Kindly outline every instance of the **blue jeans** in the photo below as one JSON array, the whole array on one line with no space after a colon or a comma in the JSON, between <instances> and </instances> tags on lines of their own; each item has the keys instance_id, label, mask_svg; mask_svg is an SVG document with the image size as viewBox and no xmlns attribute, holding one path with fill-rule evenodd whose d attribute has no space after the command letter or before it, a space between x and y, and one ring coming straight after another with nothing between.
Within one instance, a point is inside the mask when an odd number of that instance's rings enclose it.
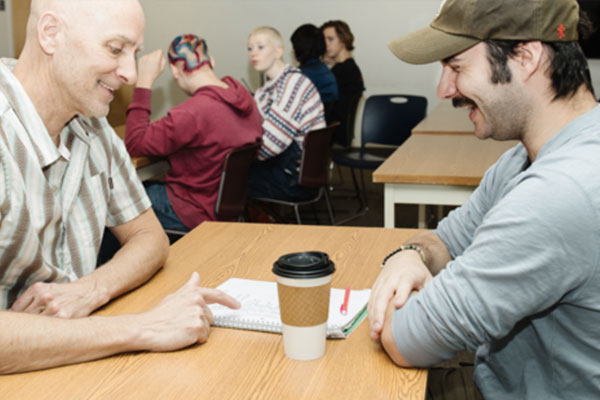
<instances>
[{"instance_id":1,"label":"blue jeans","mask_svg":"<svg viewBox=\"0 0 600 400\"><path fill-rule=\"evenodd\" d=\"M186 227L176 214L173 209L167 194L165 184L158 182L148 181L150 182L144 182L144 186L147 194L151 201L153 210L164 229L170 229L188 232L190 229Z\"/></svg>"},{"instance_id":2,"label":"blue jeans","mask_svg":"<svg viewBox=\"0 0 600 400\"><path fill-rule=\"evenodd\" d=\"M298 184L301 154L301 150L295 141L283 152L274 158L263 161L254 161L249 171L248 186L248 197L264 197L282 200L295 201L306 200L316 196L317 189L303 187Z\"/></svg>"}]
</instances>

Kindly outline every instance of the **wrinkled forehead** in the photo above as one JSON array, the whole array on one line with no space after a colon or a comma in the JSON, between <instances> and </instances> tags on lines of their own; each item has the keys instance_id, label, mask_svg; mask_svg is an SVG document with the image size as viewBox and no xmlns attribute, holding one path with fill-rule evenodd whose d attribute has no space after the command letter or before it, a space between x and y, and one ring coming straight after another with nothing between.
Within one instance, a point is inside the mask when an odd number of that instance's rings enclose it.
<instances>
[{"instance_id":1,"label":"wrinkled forehead","mask_svg":"<svg viewBox=\"0 0 600 400\"><path fill-rule=\"evenodd\" d=\"M84 15L88 16L98 13L105 13L119 11L119 10L139 13L143 19L143 11L139 0L31 0L31 12L40 14L46 11L54 12L60 15L67 14Z\"/></svg>"},{"instance_id":2,"label":"wrinkled forehead","mask_svg":"<svg viewBox=\"0 0 600 400\"><path fill-rule=\"evenodd\" d=\"M133 44L142 46L145 21L143 10L138 0L33 0L32 6L37 8L31 12L36 12L40 15L46 12L56 13L64 22L67 28L80 35L101 38L108 36L119 36L125 38Z\"/></svg>"}]
</instances>

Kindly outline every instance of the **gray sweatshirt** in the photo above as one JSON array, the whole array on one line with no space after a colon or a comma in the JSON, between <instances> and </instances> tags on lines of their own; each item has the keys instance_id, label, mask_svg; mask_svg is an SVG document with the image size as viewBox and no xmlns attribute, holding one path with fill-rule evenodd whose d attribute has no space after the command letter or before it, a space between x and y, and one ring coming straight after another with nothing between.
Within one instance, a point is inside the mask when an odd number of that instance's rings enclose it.
<instances>
[{"instance_id":1,"label":"gray sweatshirt","mask_svg":"<svg viewBox=\"0 0 600 400\"><path fill-rule=\"evenodd\" d=\"M429 366L452 356L459 350L476 351L475 382L486 399L583 399L600 398L600 178L600 105L569 124L543 146L534 163L530 164L525 148L520 144L506 152L487 172L479 187L464 206L457 209L441 222L435 232L446 245L453 259L444 270L394 314L392 325L396 345L406 360L418 366Z\"/></svg>"}]
</instances>

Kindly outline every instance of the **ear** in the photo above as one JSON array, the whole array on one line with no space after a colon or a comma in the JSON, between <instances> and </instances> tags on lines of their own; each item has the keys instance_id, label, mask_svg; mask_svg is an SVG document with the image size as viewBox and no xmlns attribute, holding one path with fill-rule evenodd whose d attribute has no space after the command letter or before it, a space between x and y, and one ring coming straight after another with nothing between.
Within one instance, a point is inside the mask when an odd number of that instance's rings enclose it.
<instances>
[{"instance_id":1,"label":"ear","mask_svg":"<svg viewBox=\"0 0 600 400\"><path fill-rule=\"evenodd\" d=\"M539 41L531 41L529 42L519 43L516 48L516 55L510 58L515 62L516 62L523 73L523 79L528 79L538 71L542 71L544 55L544 45Z\"/></svg>"},{"instance_id":2,"label":"ear","mask_svg":"<svg viewBox=\"0 0 600 400\"><path fill-rule=\"evenodd\" d=\"M283 59L283 54L284 52L283 47L276 47L276 55L278 59Z\"/></svg>"},{"instance_id":3,"label":"ear","mask_svg":"<svg viewBox=\"0 0 600 400\"><path fill-rule=\"evenodd\" d=\"M179 69L176 64L173 64L169 63L170 68L171 72L175 79L179 79L178 78L181 73Z\"/></svg>"},{"instance_id":4,"label":"ear","mask_svg":"<svg viewBox=\"0 0 600 400\"><path fill-rule=\"evenodd\" d=\"M58 16L51 12L45 12L38 21L37 28L38 39L41 49L47 54L54 54L58 46L59 22L60 22Z\"/></svg>"}]
</instances>

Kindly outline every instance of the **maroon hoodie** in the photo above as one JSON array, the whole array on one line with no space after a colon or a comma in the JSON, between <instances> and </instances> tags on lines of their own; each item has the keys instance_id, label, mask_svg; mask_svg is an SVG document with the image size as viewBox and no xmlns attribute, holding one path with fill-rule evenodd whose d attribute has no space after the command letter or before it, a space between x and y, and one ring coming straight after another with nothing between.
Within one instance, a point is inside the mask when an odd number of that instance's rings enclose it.
<instances>
[{"instance_id":1,"label":"maroon hoodie","mask_svg":"<svg viewBox=\"0 0 600 400\"><path fill-rule=\"evenodd\" d=\"M182 222L190 229L207 220L215 220L215 204L225 155L233 148L253 142L262 137L262 120L253 97L239 82L229 76L222 79L230 87L226 89L215 86L205 86L200 88L186 101L170 110L167 116L150 124L151 104L151 90L136 88L127 112L125 145L131 156L153 156L166 157L171 165L166 177L167 194L175 212Z\"/></svg>"}]
</instances>

